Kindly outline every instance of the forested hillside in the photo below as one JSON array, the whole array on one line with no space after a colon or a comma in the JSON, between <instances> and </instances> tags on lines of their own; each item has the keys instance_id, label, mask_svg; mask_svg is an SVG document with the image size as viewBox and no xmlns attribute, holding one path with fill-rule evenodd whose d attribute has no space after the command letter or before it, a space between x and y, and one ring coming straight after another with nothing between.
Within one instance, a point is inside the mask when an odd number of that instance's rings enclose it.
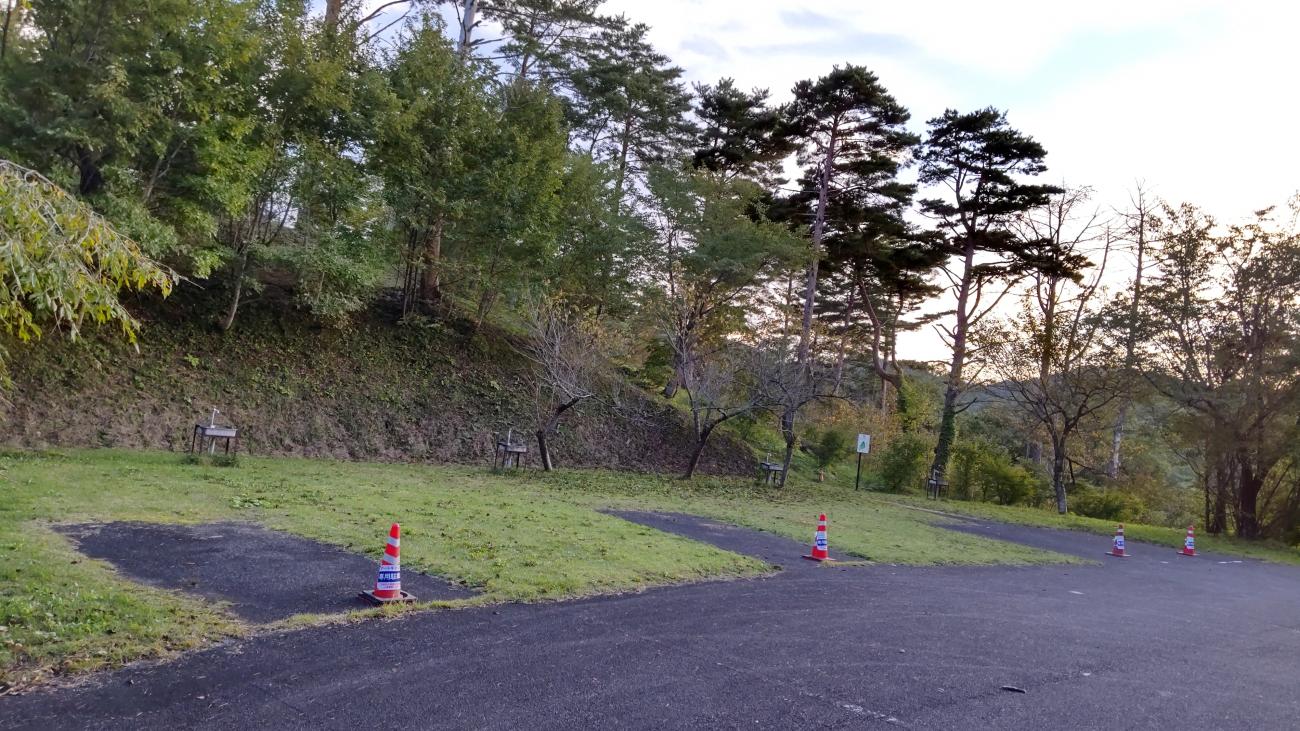
<instances>
[{"instance_id":1,"label":"forested hillside","mask_svg":"<svg viewBox=\"0 0 1300 731\"><path fill-rule=\"evenodd\" d=\"M867 462L872 487L919 492L932 483L959 497L1169 523L1197 520L1211 533L1300 541L1300 239L1294 210L1209 212L1138 187L1118 206L1049 164L1048 149L1001 108L947 109L922 122L882 76L851 62L776 89L741 89L730 79L692 85L636 19L605 13L599 0L153 0L7 2L0 44L1 366L13 373L5 429L11 443L175 444L191 421L215 404L248 429L254 450L446 460L481 459L494 431L513 425L527 434L542 465L600 464L658 469L740 469L746 457L715 442L734 433L773 453L780 485L792 466L835 466L855 432L871 430L878 446ZM944 346L943 363L908 362L898 336L922 328Z\"/></svg>"}]
</instances>

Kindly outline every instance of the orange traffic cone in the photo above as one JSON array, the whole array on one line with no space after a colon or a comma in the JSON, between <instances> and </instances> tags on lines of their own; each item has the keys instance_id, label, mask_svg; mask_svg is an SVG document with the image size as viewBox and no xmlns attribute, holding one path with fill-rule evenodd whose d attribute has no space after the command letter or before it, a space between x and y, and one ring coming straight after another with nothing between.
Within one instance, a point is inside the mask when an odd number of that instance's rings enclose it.
<instances>
[{"instance_id":1,"label":"orange traffic cone","mask_svg":"<svg viewBox=\"0 0 1300 731\"><path fill-rule=\"evenodd\" d=\"M1119 524L1115 536L1114 536L1112 549L1106 555L1117 557L1131 557L1126 553L1124 531L1123 524Z\"/></svg>"},{"instance_id":2,"label":"orange traffic cone","mask_svg":"<svg viewBox=\"0 0 1300 731\"><path fill-rule=\"evenodd\" d=\"M816 532L814 538L813 546L809 555L804 555L803 558L816 561L835 561L829 557L827 535L827 519L825 514L820 514Z\"/></svg>"},{"instance_id":3,"label":"orange traffic cone","mask_svg":"<svg viewBox=\"0 0 1300 731\"><path fill-rule=\"evenodd\" d=\"M1194 527L1193 525L1189 525L1187 531L1183 547L1179 554L1185 556L1196 556L1195 550Z\"/></svg>"},{"instance_id":4,"label":"orange traffic cone","mask_svg":"<svg viewBox=\"0 0 1300 731\"><path fill-rule=\"evenodd\" d=\"M380 564L375 589L361 592L360 595L375 604L380 605L390 603L407 603L415 601L415 597L401 589L400 572L400 525L394 522L391 527L384 554Z\"/></svg>"}]
</instances>

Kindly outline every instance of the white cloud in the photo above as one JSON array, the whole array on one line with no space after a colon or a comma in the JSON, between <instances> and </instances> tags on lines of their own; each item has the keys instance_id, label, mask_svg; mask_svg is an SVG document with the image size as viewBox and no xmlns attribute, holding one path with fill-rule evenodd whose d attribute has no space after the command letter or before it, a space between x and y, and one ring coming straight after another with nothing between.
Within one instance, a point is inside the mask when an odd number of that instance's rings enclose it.
<instances>
[{"instance_id":1,"label":"white cloud","mask_svg":"<svg viewBox=\"0 0 1300 731\"><path fill-rule=\"evenodd\" d=\"M1300 24L1300 7L1276 2L1212 2L1208 0L1098 0L1088 3L1043 3L1038 1L893 3L829 0L813 5L793 5L786 0L609 0L604 8L652 25L652 39L698 82L731 75L743 86L767 87L780 99L797 80L824 74L833 63L865 62L921 120L946 108L990 105L1009 108L1013 122L1046 143L1053 176L1097 187L1103 200L1122 201L1124 189L1142 177L1169 197L1193 199L1229 217L1287 197L1299 184L1300 146L1289 144L1300 104L1293 91L1300 50L1293 37ZM1045 64L1074 40L1091 34L1121 34L1115 45L1077 59L1101 68L1059 69ZM1211 26L1198 33L1161 33L1199 19ZM1118 68L1105 64L1108 51L1135 57ZM864 37L860 48L844 49L844 38Z\"/></svg>"},{"instance_id":2,"label":"white cloud","mask_svg":"<svg viewBox=\"0 0 1300 731\"><path fill-rule=\"evenodd\" d=\"M1095 187L1099 204L1122 204L1138 178L1172 201L1192 200L1226 219L1242 218L1258 207L1282 202L1300 187L1300 146L1293 143L1300 102L1294 90L1300 55L1295 35L1300 25L1300 5L1262 0L1096 0L1086 3L1046 3L1036 0L889 3L828 0L812 5L773 0L609 0L605 8L650 25L652 39L696 80L709 82L728 75L745 87L766 87L780 100L797 80L823 75L834 64L849 61L870 66L919 122L951 106L966 108L990 105L1008 109L1012 123L1042 141L1049 151L1050 178ZM904 354L919 358L942 358L944 348L932 333L915 333L904 337ZM861 46L845 47L845 38L862 38ZM817 24L812 12L830 22Z\"/></svg>"}]
</instances>

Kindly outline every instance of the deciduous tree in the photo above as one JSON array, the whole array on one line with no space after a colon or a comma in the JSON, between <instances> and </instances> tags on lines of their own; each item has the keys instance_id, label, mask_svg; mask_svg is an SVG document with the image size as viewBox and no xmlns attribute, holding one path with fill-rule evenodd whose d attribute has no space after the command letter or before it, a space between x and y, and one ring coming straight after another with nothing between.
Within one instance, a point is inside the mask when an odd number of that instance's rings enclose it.
<instances>
[{"instance_id":1,"label":"deciduous tree","mask_svg":"<svg viewBox=\"0 0 1300 731\"><path fill-rule=\"evenodd\" d=\"M1131 194L1128 208L1119 213L1121 240L1127 243L1134 260L1131 284L1119 305L1124 309L1119 325L1123 331L1124 367L1136 380L1135 370L1138 358L1138 345L1141 331L1140 322L1145 296L1145 276L1151 264L1149 252L1160 225L1158 203L1143 185L1139 184ZM1121 464L1121 449L1132 399L1126 398L1121 401L1112 431L1110 455L1106 467L1106 473L1112 480L1119 476Z\"/></svg>"},{"instance_id":2,"label":"deciduous tree","mask_svg":"<svg viewBox=\"0 0 1300 731\"><path fill-rule=\"evenodd\" d=\"M764 410L772 404L770 376L779 363L763 350L729 340L708 351L694 354L683 369L681 387L686 394L695 443L682 479L691 479L698 468L705 448L714 431L726 421Z\"/></svg>"},{"instance_id":3,"label":"deciduous tree","mask_svg":"<svg viewBox=\"0 0 1300 731\"><path fill-rule=\"evenodd\" d=\"M38 173L0 159L0 271L4 272L0 286L0 331L23 344L40 338L48 328L76 341L87 325L116 326L128 342L134 343L141 323L118 301L121 291L157 291L167 296L176 281L174 273L146 257L139 246L116 231L109 222ZM7 352L0 341L0 382L7 383Z\"/></svg>"},{"instance_id":4,"label":"deciduous tree","mask_svg":"<svg viewBox=\"0 0 1300 731\"><path fill-rule=\"evenodd\" d=\"M253 2L165 0L148 4L78 0L52 0L31 5L23 21L31 30L31 44L7 59L0 80L0 141L18 161L69 183L151 252L183 261L207 246L220 214L241 204L249 189L248 139L255 100L250 74L261 38L255 31ZM203 260L196 261L197 274L205 274Z\"/></svg>"},{"instance_id":5,"label":"deciduous tree","mask_svg":"<svg viewBox=\"0 0 1300 731\"><path fill-rule=\"evenodd\" d=\"M658 168L650 179L654 227L660 248L654 259L655 273L663 292L666 334L674 360L673 373L663 393L670 398L684 381L692 362L733 333L744 328L750 298L766 277L799 257L799 242L784 226L763 220L760 210L754 208L760 190L746 182L724 182L707 175L674 168Z\"/></svg>"},{"instance_id":6,"label":"deciduous tree","mask_svg":"<svg viewBox=\"0 0 1300 731\"><path fill-rule=\"evenodd\" d=\"M1227 530L1230 517L1239 537L1258 538L1266 522L1261 501L1275 470L1285 469L1293 452L1300 406L1300 249L1300 234L1292 224L1280 223L1271 208L1260 212L1247 223L1218 228L1212 219L1191 205L1163 211L1164 222L1155 252L1158 270L1146 295L1148 374L1151 385L1194 417L1197 432L1206 436L1205 467L1208 529L1212 532Z\"/></svg>"},{"instance_id":7,"label":"deciduous tree","mask_svg":"<svg viewBox=\"0 0 1300 731\"><path fill-rule=\"evenodd\" d=\"M535 433L540 461L545 472L554 469L548 440L555 432L562 417L580 404L596 395L603 359L598 332L592 323L577 312L554 300L532 299L523 306L526 338L517 348L532 364L531 376L535 411Z\"/></svg>"},{"instance_id":8,"label":"deciduous tree","mask_svg":"<svg viewBox=\"0 0 1300 731\"><path fill-rule=\"evenodd\" d=\"M1122 354L1116 353L1107 340L1107 324L1099 294L1109 260L1111 242L1108 232L1100 246L1096 211L1086 211L1090 190L1064 189L1051 195L1046 203L1019 216L1014 227L1025 246L1035 248L1039 266L1029 272L1029 282L1019 317L994 326L987 359L993 372L1002 378L996 385L1038 427L1047 433L1052 451L1052 484L1058 512L1067 512L1067 471L1072 440L1085 425L1102 426L1095 419L1102 411L1125 396L1129 382L1122 368ZM1090 278L1085 282L1076 272L1088 268ZM1095 248L1095 261L1088 260Z\"/></svg>"}]
</instances>

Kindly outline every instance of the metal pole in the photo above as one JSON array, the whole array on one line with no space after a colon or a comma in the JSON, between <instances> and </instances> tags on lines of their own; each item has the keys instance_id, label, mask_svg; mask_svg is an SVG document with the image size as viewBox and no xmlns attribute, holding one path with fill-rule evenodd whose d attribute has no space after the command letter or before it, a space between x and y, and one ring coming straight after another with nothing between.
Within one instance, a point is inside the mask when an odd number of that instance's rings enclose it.
<instances>
[{"instance_id":1,"label":"metal pole","mask_svg":"<svg viewBox=\"0 0 1300 731\"><path fill-rule=\"evenodd\" d=\"M855 476L855 490L860 489L860 480L861 466L862 454L860 451L857 455L857 468Z\"/></svg>"}]
</instances>

